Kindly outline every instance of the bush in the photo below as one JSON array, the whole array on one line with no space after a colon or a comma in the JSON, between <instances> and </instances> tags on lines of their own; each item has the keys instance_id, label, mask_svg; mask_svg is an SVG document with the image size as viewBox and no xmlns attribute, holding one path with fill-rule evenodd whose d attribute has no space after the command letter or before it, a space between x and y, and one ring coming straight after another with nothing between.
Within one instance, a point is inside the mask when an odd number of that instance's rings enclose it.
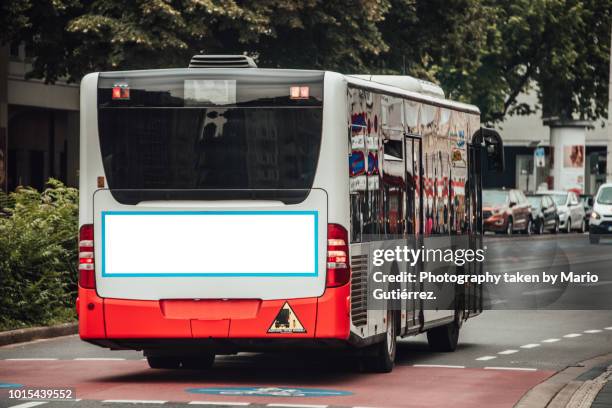
<instances>
[{"instance_id":1,"label":"bush","mask_svg":"<svg viewBox=\"0 0 612 408\"><path fill-rule=\"evenodd\" d=\"M42 193L30 187L21 187L2 202L5 206L0 213L0 330L11 329L28 326L53 324L75 319L75 302L77 282L78 189L67 187L58 180L50 179L47 188Z\"/></svg>"}]
</instances>

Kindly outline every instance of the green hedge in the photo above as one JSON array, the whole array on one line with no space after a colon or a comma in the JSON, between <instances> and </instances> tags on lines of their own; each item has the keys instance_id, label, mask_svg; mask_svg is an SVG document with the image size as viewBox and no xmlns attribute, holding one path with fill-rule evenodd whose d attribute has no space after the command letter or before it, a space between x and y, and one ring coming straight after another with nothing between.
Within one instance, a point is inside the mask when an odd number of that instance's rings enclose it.
<instances>
[{"instance_id":1,"label":"green hedge","mask_svg":"<svg viewBox=\"0 0 612 408\"><path fill-rule=\"evenodd\" d=\"M42 193L30 187L21 187L15 192L0 198L1 211L0 216L0 330L4 330L30 326L45 325L74 320L76 316L74 307L77 284L78 189L67 187L57 180L51 179Z\"/></svg>"}]
</instances>

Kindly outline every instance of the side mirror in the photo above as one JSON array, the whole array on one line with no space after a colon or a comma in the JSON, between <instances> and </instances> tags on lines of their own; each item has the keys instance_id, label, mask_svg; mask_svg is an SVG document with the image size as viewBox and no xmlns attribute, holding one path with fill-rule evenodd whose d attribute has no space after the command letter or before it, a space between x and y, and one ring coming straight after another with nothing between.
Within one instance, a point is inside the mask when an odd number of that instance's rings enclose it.
<instances>
[{"instance_id":1,"label":"side mirror","mask_svg":"<svg viewBox=\"0 0 612 408\"><path fill-rule=\"evenodd\" d=\"M473 135L472 142L473 146L480 146L484 148L487 159L487 170L500 173L504 171L504 158L503 141L500 134L496 130L488 128L481 128Z\"/></svg>"},{"instance_id":2,"label":"side mirror","mask_svg":"<svg viewBox=\"0 0 612 408\"><path fill-rule=\"evenodd\" d=\"M509 205L510 209L511 208L517 205L517 203L515 202L510 202Z\"/></svg>"}]
</instances>

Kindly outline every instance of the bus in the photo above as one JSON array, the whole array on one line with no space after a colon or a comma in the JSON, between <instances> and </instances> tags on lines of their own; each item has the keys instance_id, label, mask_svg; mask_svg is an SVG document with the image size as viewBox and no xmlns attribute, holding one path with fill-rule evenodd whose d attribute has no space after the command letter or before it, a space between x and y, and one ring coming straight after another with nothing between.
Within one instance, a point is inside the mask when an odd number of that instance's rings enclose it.
<instances>
[{"instance_id":1,"label":"bus","mask_svg":"<svg viewBox=\"0 0 612 408\"><path fill-rule=\"evenodd\" d=\"M151 368L204 368L212 366L215 356L246 351L313 348L346 350L358 356L363 368L375 372L390 372L394 366L397 338L426 332L433 350L455 350L462 322L482 312L481 288L475 285L450 285L450 303L428 307L421 301L390 302L380 307L370 306L371 248L394 239L416 247L437 245L434 240L477 249L482 232L481 183L483 159L494 169L503 165L503 144L497 132L481 127L478 107L448 100L438 86L406 76L345 75L326 71L257 68L253 60L245 56L197 55L186 68L89 73L81 81L78 316L80 338L103 348L142 351Z\"/></svg>"}]
</instances>

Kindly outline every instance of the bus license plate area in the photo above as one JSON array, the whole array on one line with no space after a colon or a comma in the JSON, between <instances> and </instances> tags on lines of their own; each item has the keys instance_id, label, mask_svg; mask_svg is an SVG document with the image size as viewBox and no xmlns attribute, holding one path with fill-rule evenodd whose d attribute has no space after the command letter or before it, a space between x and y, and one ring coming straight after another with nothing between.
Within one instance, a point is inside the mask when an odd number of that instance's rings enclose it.
<instances>
[{"instance_id":1,"label":"bus license plate area","mask_svg":"<svg viewBox=\"0 0 612 408\"><path fill-rule=\"evenodd\" d=\"M316 276L318 272L317 253L318 211L103 211L101 215L102 237L102 277L127 276L286 276Z\"/></svg>"}]
</instances>

